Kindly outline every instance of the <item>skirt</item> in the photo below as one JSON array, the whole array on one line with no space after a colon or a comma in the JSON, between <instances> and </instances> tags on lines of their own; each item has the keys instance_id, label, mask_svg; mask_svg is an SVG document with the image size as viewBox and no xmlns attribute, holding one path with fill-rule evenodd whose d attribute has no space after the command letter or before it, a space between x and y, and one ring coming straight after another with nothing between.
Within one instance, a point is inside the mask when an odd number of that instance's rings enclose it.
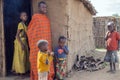
<instances>
[{"instance_id":1,"label":"skirt","mask_svg":"<svg viewBox=\"0 0 120 80\"><path fill-rule=\"evenodd\" d=\"M116 62L114 63L118 62L118 60L117 51L108 51L107 50L106 55L104 59L104 61L109 62Z\"/></svg>"},{"instance_id":2,"label":"skirt","mask_svg":"<svg viewBox=\"0 0 120 80\"><path fill-rule=\"evenodd\" d=\"M56 62L56 78L60 80L64 80L66 73L66 60L59 60L59 62Z\"/></svg>"},{"instance_id":3,"label":"skirt","mask_svg":"<svg viewBox=\"0 0 120 80\"><path fill-rule=\"evenodd\" d=\"M23 51L21 47L21 45L17 39L14 41L14 54L13 58L12 71L15 71L17 73L27 73L25 72L29 71L30 67L29 66L29 55L28 46L26 38L21 38L22 41L25 46L25 50Z\"/></svg>"}]
</instances>

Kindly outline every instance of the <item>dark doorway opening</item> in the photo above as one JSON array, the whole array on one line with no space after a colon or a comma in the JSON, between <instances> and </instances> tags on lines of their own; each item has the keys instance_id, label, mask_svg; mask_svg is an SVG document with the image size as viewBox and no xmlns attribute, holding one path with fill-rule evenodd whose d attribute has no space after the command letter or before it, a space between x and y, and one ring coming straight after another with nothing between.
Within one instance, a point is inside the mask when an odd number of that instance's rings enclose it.
<instances>
[{"instance_id":1,"label":"dark doorway opening","mask_svg":"<svg viewBox=\"0 0 120 80\"><path fill-rule=\"evenodd\" d=\"M28 18L28 22L30 21L31 17L31 0L3 0L4 2L4 28L5 32L4 30L5 34L5 48L6 54L5 52L6 56L6 69L7 73L11 71L13 58L14 48L14 43L15 37L17 30L17 26L20 20L19 17L20 12L24 11L27 12L29 20Z\"/></svg>"}]
</instances>

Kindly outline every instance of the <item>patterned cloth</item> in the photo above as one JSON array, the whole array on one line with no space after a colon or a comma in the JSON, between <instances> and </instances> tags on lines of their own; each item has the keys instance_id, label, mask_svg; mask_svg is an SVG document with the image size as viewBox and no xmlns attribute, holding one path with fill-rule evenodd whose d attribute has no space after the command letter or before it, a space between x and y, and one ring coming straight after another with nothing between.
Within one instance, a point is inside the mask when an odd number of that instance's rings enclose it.
<instances>
[{"instance_id":1,"label":"patterned cloth","mask_svg":"<svg viewBox=\"0 0 120 80\"><path fill-rule=\"evenodd\" d=\"M30 61L31 65L30 63L31 67L31 80L38 80L37 64L37 54L39 50L36 44L38 40L43 39L47 40L49 43L49 48L51 51L51 35L50 22L47 16L43 14L36 14L34 15L33 15L32 19L28 27L28 33L27 31L28 37L28 38L30 49L30 58L29 56ZM50 68L49 80L54 76L54 73L53 62L50 64L52 64Z\"/></svg>"},{"instance_id":2,"label":"patterned cloth","mask_svg":"<svg viewBox=\"0 0 120 80\"><path fill-rule=\"evenodd\" d=\"M59 60L56 64L56 78L59 80L64 80L66 72L66 60Z\"/></svg>"}]
</instances>

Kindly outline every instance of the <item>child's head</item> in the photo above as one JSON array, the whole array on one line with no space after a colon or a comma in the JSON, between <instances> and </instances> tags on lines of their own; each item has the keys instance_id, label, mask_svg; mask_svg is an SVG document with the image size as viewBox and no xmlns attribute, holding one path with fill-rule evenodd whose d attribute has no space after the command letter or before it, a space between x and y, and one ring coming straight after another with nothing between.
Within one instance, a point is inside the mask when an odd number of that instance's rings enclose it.
<instances>
[{"instance_id":1,"label":"child's head","mask_svg":"<svg viewBox=\"0 0 120 80\"><path fill-rule=\"evenodd\" d=\"M46 40L39 40L37 43L38 48L42 51L45 52L48 50L48 41Z\"/></svg>"},{"instance_id":2,"label":"child's head","mask_svg":"<svg viewBox=\"0 0 120 80\"><path fill-rule=\"evenodd\" d=\"M26 12L21 12L20 15L20 19L25 22L27 21L28 17Z\"/></svg>"},{"instance_id":3,"label":"child's head","mask_svg":"<svg viewBox=\"0 0 120 80\"><path fill-rule=\"evenodd\" d=\"M62 36L60 36L58 42L60 47L64 47L64 46L66 42L66 37Z\"/></svg>"},{"instance_id":4,"label":"child's head","mask_svg":"<svg viewBox=\"0 0 120 80\"><path fill-rule=\"evenodd\" d=\"M107 25L109 31L111 32L115 30L115 26L114 22L109 22Z\"/></svg>"}]
</instances>

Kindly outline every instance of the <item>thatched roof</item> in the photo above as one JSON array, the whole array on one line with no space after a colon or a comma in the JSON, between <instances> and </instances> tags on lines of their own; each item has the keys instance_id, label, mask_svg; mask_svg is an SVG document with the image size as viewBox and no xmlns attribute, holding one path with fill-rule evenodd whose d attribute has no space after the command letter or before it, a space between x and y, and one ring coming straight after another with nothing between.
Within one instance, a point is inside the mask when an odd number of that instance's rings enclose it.
<instances>
[{"instance_id":1,"label":"thatched roof","mask_svg":"<svg viewBox=\"0 0 120 80\"><path fill-rule=\"evenodd\" d=\"M80 0L84 5L90 12L92 15L96 15L97 12L89 0Z\"/></svg>"}]
</instances>

